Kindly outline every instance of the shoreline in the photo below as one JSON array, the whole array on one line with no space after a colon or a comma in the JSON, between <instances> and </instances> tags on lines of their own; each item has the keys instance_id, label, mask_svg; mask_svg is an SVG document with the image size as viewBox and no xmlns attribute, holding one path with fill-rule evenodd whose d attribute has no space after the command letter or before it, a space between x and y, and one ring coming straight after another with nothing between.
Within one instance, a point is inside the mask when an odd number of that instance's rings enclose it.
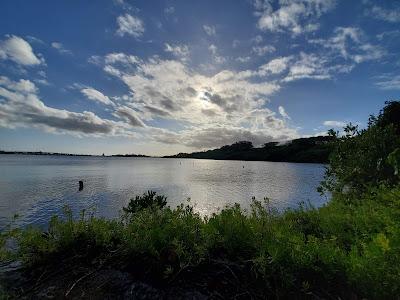
<instances>
[{"instance_id":1,"label":"shoreline","mask_svg":"<svg viewBox=\"0 0 400 300\"><path fill-rule=\"evenodd\" d=\"M23 151L13 152L5 151L0 153L0 155L12 155L39 156L70 157L82 157L105 158L144 158L167 159L185 160L190 159L201 160L224 161L251 162L261 162L284 163L307 164L328 165L328 162L308 162L286 161L260 160L250 160L228 159L208 158L182 157L184 158L174 157L155 156L137 155L105 155L79 154L58 153L36 152L21 152Z\"/></svg>"}]
</instances>

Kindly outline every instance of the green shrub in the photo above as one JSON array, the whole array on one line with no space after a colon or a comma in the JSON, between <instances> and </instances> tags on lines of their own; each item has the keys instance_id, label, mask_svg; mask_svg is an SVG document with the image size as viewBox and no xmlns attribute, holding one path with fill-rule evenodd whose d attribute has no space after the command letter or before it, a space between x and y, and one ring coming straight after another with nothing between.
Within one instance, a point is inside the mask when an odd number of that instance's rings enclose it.
<instances>
[{"instance_id":1,"label":"green shrub","mask_svg":"<svg viewBox=\"0 0 400 300\"><path fill-rule=\"evenodd\" d=\"M361 194L371 186L376 186L380 184L385 184L394 185L399 183L399 177L396 172L396 166L395 152L400 146L400 136L399 132L400 124L400 102L387 102L386 106L377 117L370 116L368 128L360 130L355 126L350 123L344 129L345 134L339 138L337 133L330 129L330 134L335 137L334 148L330 156L330 163L326 170L325 180L321 183L320 191L339 192L353 192Z\"/></svg>"},{"instance_id":2,"label":"green shrub","mask_svg":"<svg viewBox=\"0 0 400 300\"><path fill-rule=\"evenodd\" d=\"M141 196L136 196L135 199L131 199L128 205L128 206L123 208L124 212L132 214L149 207L161 208L165 207L167 203L166 199L168 198L162 195L156 195L156 192L152 191L147 191L149 192L145 193Z\"/></svg>"}]
</instances>

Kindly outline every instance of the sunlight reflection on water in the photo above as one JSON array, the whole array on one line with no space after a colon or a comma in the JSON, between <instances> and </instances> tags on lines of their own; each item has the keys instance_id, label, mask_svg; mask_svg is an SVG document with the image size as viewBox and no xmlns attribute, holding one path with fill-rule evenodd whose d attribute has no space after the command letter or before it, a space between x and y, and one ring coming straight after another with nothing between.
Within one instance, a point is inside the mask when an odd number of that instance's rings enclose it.
<instances>
[{"instance_id":1,"label":"sunlight reflection on water","mask_svg":"<svg viewBox=\"0 0 400 300\"><path fill-rule=\"evenodd\" d=\"M96 208L96 214L112 218L118 216L121 208L127 204L129 199L148 190L154 190L168 197L168 205L175 207L190 197L195 209L203 215L208 215L229 204L237 202L247 209L253 196L261 200L265 197L270 198L272 205L279 209L296 206L300 201L309 202L315 206L319 206L328 201L315 191L324 173L324 166L319 164L304 164L261 162L225 161L182 159L140 158L65 157L16 155L0 155L0 186L1 190L0 201L0 226L8 223L14 213L21 215L18 221L18 225L37 224L42 225L47 223L50 216L60 212L64 205L68 205L76 212L85 209ZM84 189L78 192L78 180L84 180Z\"/></svg>"}]
</instances>

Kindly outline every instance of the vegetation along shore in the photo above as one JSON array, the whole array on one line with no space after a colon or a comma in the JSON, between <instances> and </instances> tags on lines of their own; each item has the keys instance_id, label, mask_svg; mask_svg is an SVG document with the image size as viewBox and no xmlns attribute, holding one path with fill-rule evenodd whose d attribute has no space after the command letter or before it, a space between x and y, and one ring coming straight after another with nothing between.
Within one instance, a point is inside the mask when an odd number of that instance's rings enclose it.
<instances>
[{"instance_id":1,"label":"vegetation along shore","mask_svg":"<svg viewBox=\"0 0 400 300\"><path fill-rule=\"evenodd\" d=\"M303 204L299 208L278 212L269 205L268 198L261 201L253 199L251 209L245 211L235 204L207 217L201 217L189 203L175 208L167 207L166 197L150 192L132 199L120 218L111 220L93 216L83 211L79 217L74 217L67 207L63 216L54 216L45 230L33 227L18 229L11 227L1 232L1 298L47 298L174 299L230 298L234 299L297 298L338 299L397 299L400 294L400 193L399 179L400 159L400 101L388 102L377 116L370 116L367 128L362 130L351 124L346 127L343 135L331 130L329 144L332 149L325 177L319 191L333 195L331 201L323 207L316 209ZM240 144L233 147L251 146Z\"/></svg>"}]
</instances>

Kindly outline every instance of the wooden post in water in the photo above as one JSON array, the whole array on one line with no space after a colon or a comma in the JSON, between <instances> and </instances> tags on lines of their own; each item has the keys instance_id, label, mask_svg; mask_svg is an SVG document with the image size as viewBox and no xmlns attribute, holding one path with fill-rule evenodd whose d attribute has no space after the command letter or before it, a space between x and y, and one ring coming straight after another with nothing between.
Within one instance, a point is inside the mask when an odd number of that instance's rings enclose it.
<instances>
[{"instance_id":1,"label":"wooden post in water","mask_svg":"<svg viewBox=\"0 0 400 300\"><path fill-rule=\"evenodd\" d=\"M83 190L83 181L79 181L79 191Z\"/></svg>"}]
</instances>

